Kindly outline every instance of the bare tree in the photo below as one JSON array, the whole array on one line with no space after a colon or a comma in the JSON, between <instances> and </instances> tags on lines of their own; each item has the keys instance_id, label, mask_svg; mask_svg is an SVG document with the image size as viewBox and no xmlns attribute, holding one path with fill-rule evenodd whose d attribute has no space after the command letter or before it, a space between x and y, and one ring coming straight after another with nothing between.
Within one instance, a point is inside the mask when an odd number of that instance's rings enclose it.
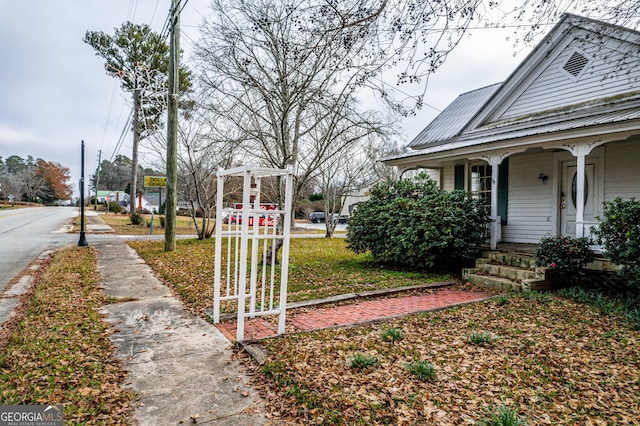
<instances>
[{"instance_id":1,"label":"bare tree","mask_svg":"<svg viewBox=\"0 0 640 426\"><path fill-rule=\"evenodd\" d=\"M339 216L342 206L343 198L348 191L366 181L371 174L371 167L362 144L357 145L351 145L346 149L340 150L332 159L332 161L325 162L318 170L316 179L323 195L323 205L325 216L325 226L326 232L325 237L332 238L339 220Z\"/></svg>"},{"instance_id":2,"label":"bare tree","mask_svg":"<svg viewBox=\"0 0 640 426\"><path fill-rule=\"evenodd\" d=\"M317 169L340 150L370 133L384 131L385 126L372 114L359 112L356 94L367 72L367 67L349 58L365 46L357 36L348 37L354 30L333 31L334 22L322 19L318 3L299 0L287 3L274 0L260 0L253 2L226 0L213 0L212 5L212 16L203 28L203 35L197 51L204 82L207 88L217 99L216 111L242 136L241 145L248 155L264 166L278 168L293 167L296 178L296 190L304 186ZM348 131L349 137L339 137ZM334 16L328 9L325 14Z\"/></svg>"},{"instance_id":3,"label":"bare tree","mask_svg":"<svg viewBox=\"0 0 640 426\"><path fill-rule=\"evenodd\" d=\"M38 198L42 197L46 194L48 187L45 179L37 174L35 165L30 164L12 177L13 182L12 186L16 188L21 197L25 201L34 201Z\"/></svg>"},{"instance_id":4,"label":"bare tree","mask_svg":"<svg viewBox=\"0 0 640 426\"><path fill-rule=\"evenodd\" d=\"M178 198L180 203L187 206L197 232L199 239L210 238L214 231L214 223L211 219L215 216L217 185L216 172L220 169L231 167L238 155L235 139L230 137L231 133L220 127L222 122L207 109L202 97L196 97L193 93L190 98L185 99L178 131ZM166 135L157 133L150 139L151 143L146 145L151 148L158 167L164 169L166 158Z\"/></svg>"}]
</instances>

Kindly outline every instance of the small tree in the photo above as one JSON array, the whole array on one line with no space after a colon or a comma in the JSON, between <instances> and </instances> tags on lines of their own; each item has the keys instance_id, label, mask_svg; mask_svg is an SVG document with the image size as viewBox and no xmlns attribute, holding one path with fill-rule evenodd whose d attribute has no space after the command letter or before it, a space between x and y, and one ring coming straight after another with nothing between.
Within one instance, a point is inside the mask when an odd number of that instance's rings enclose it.
<instances>
[{"instance_id":1,"label":"small tree","mask_svg":"<svg viewBox=\"0 0 640 426\"><path fill-rule=\"evenodd\" d=\"M379 183L372 188L372 197L367 201L360 204L350 218L347 239L349 248L357 253L370 251L376 260L412 267L445 270L453 270L472 260L476 257L479 245L487 238L488 215L479 202L470 198L466 192L460 191L447 192L438 188L435 182L423 173L412 179Z\"/></svg>"},{"instance_id":2,"label":"small tree","mask_svg":"<svg viewBox=\"0 0 640 426\"><path fill-rule=\"evenodd\" d=\"M613 262L621 266L620 274L628 283L630 287L640 290L640 202L632 198L628 200L623 200L618 197L612 201L604 203L603 218L598 217L599 227L593 231L605 248L604 254Z\"/></svg>"}]
</instances>

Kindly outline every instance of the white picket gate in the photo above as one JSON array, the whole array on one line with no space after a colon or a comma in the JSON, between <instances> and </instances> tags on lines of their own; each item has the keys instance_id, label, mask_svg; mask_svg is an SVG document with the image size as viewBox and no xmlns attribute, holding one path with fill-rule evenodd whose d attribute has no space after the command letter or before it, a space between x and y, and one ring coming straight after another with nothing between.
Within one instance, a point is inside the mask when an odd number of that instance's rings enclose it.
<instances>
[{"instance_id":1,"label":"white picket gate","mask_svg":"<svg viewBox=\"0 0 640 426\"><path fill-rule=\"evenodd\" d=\"M293 174L292 170L261 168L250 165L218 171L216 220L213 323L220 323L220 301L237 300L237 341L244 341L245 319L265 315L278 315L278 333L283 334L285 330L287 292L292 200ZM261 203L260 196L263 178L278 178L284 179L285 201L282 209ZM223 201L225 178L240 177L243 181L243 203L232 208L223 208ZM269 260L266 254L278 244L282 243L279 267L279 288L277 288L276 255ZM227 230L222 230L226 216Z\"/></svg>"}]
</instances>

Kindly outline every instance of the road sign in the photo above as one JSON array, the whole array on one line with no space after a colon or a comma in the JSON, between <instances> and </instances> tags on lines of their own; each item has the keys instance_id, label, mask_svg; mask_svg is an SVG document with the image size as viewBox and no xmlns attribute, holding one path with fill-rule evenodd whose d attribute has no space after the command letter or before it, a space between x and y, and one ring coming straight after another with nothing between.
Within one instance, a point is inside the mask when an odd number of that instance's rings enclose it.
<instances>
[{"instance_id":1,"label":"road sign","mask_svg":"<svg viewBox=\"0 0 640 426\"><path fill-rule=\"evenodd\" d=\"M162 176L145 176L144 179L144 186L148 188L161 188L166 187L166 177Z\"/></svg>"}]
</instances>

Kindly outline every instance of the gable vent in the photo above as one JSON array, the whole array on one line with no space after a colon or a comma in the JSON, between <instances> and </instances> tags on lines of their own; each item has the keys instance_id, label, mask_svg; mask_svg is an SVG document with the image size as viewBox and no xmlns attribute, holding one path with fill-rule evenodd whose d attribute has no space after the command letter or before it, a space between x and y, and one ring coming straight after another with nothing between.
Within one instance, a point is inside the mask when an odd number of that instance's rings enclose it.
<instances>
[{"instance_id":1,"label":"gable vent","mask_svg":"<svg viewBox=\"0 0 640 426\"><path fill-rule=\"evenodd\" d=\"M563 67L563 69L574 77L578 77L583 70L589 62L589 58L575 51L570 58Z\"/></svg>"}]
</instances>

